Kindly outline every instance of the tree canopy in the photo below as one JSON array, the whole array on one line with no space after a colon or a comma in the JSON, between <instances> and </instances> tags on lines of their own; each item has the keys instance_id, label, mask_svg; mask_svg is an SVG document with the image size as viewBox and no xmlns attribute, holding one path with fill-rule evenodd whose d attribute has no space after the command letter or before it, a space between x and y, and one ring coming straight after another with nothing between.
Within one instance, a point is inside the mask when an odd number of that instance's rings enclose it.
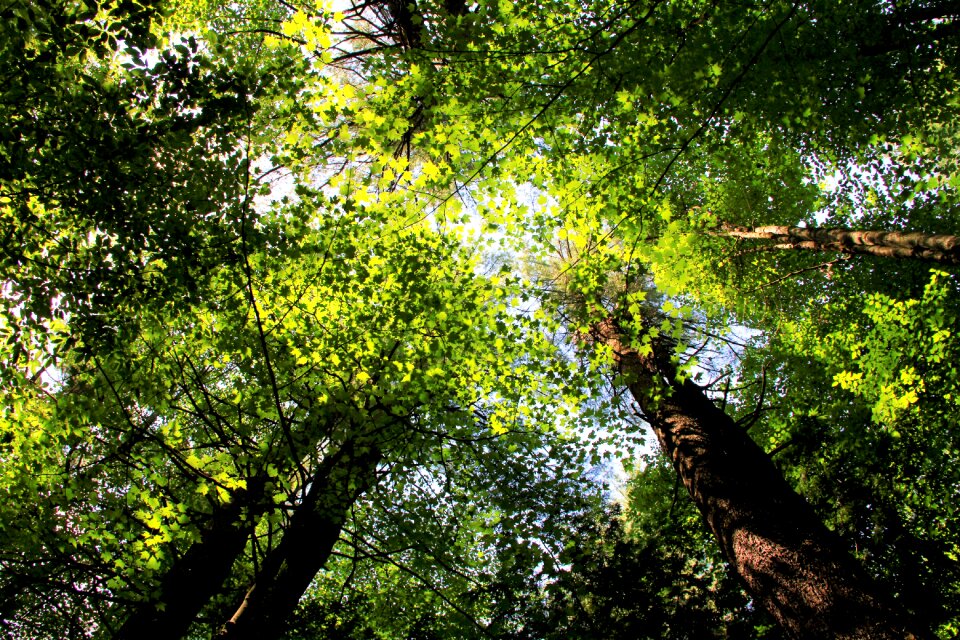
<instances>
[{"instance_id":1,"label":"tree canopy","mask_svg":"<svg viewBox=\"0 0 960 640\"><path fill-rule=\"evenodd\" d=\"M534 3L383 0L312 3L273 1L16 0L0 11L0 388L0 626L9 638L463 638L953 637L960 632L960 440L960 339L960 137L960 7L954 2L751 2L552 0Z\"/></svg>"}]
</instances>

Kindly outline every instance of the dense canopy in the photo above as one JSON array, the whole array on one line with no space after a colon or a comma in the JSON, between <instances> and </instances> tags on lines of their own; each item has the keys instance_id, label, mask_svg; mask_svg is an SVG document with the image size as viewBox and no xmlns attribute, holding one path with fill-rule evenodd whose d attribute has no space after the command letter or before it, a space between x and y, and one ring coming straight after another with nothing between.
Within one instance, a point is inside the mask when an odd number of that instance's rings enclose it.
<instances>
[{"instance_id":1,"label":"dense canopy","mask_svg":"<svg viewBox=\"0 0 960 640\"><path fill-rule=\"evenodd\" d=\"M252 1L15 0L0 9L0 626L8 638L951 638L960 632L960 98L960 5L950 0L854 1L547 0L531 3L414 0Z\"/></svg>"}]
</instances>

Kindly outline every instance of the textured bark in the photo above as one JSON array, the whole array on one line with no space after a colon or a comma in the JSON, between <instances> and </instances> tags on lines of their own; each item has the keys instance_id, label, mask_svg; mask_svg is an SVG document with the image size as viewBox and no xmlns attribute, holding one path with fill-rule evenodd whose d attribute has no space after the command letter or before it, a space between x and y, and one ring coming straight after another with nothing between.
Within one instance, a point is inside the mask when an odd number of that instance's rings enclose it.
<instances>
[{"instance_id":1,"label":"textured bark","mask_svg":"<svg viewBox=\"0 0 960 640\"><path fill-rule=\"evenodd\" d=\"M309 492L297 509L279 545L268 553L255 580L234 614L216 636L222 640L270 640L282 635L287 621L314 577L327 561L338 539L350 508L359 497L376 483L376 468L382 457L380 450L372 445L346 446L323 462L311 480Z\"/></svg>"},{"instance_id":2,"label":"textured bark","mask_svg":"<svg viewBox=\"0 0 960 640\"><path fill-rule=\"evenodd\" d=\"M886 258L919 259L953 265L960 264L960 240L957 236L907 232L852 230L840 228L808 228L781 226L769 226L750 228L725 225L715 234L720 236L741 239L769 241L774 249L834 252L852 255L863 254Z\"/></svg>"},{"instance_id":3,"label":"textured bark","mask_svg":"<svg viewBox=\"0 0 960 640\"><path fill-rule=\"evenodd\" d=\"M927 637L914 631L909 633L902 618L891 609L875 585L863 575L836 535L825 527L805 500L792 490L764 451L692 381L678 382L669 360L670 350L667 345L657 344L651 357L642 356L627 343L614 320L594 325L592 339L611 347L618 369L631 381L629 387L687 489L711 529L728 561L742 578L754 600L766 608L793 639L897 639ZM652 388L669 389L667 397L654 402L648 392Z\"/></svg>"},{"instance_id":4,"label":"textured bark","mask_svg":"<svg viewBox=\"0 0 960 640\"><path fill-rule=\"evenodd\" d=\"M238 492L231 501L214 513L200 537L174 564L162 579L159 596L144 603L132 613L118 631L117 638L124 640L175 639L184 637L200 611L222 587L237 557L243 553L249 533L249 522L274 506L272 500L266 500L266 478L249 481L247 490Z\"/></svg>"}]
</instances>

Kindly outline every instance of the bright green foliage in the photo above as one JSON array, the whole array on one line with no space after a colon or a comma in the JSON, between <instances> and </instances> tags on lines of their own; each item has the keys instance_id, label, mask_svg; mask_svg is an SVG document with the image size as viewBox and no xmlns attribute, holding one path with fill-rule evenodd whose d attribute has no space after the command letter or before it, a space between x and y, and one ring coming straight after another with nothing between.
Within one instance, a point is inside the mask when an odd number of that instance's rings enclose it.
<instances>
[{"instance_id":1,"label":"bright green foliage","mask_svg":"<svg viewBox=\"0 0 960 640\"><path fill-rule=\"evenodd\" d=\"M922 406L945 418L956 413L958 405L956 388L958 373L955 360L958 347L955 327L958 323L955 306L957 291L955 277L943 272L933 271L930 282L925 288L921 299L896 300L882 294L873 294L864 301L863 323L852 324L847 330L828 335L822 344L811 350L822 360L828 351L846 354L854 371L847 370L834 375L834 384L863 398L871 404L874 423L892 425L902 421L909 422ZM931 434L920 434L925 439Z\"/></svg>"},{"instance_id":2,"label":"bright green foliage","mask_svg":"<svg viewBox=\"0 0 960 640\"><path fill-rule=\"evenodd\" d=\"M6 88L0 102L5 127L0 169L0 209L5 231L2 259L4 280L16 282L5 291L4 330L20 342L25 358L36 357L52 348L42 335L70 322L75 335L62 338L60 347L94 348L102 341L109 343L117 325L130 322L127 310L155 298L191 295L212 265L231 259L224 249L235 234L220 204L238 196L240 184L236 180L242 160L236 146L238 122L248 108L246 80L225 62L206 56L193 38L175 42L152 62L145 52L157 43L149 21L154 12L131 2L120 5L14 3L3 21L3 72Z\"/></svg>"},{"instance_id":3,"label":"bright green foliage","mask_svg":"<svg viewBox=\"0 0 960 640\"><path fill-rule=\"evenodd\" d=\"M171 6L83 2L16 2L0 12L0 298L0 421L0 613L6 632L23 637L107 636L133 606L158 597L164 574L224 506L261 490L268 507L250 507L241 524L252 534L224 593L207 606L196 632L209 635L280 537L311 470L341 448L358 442L383 449L379 487L354 506L336 556L304 601L294 633L356 637L466 637L488 633L713 637L721 631L775 635L752 615L686 503L675 500L663 465L653 464L635 478L626 520L596 516L575 468L598 458L595 449L573 447L574 436L619 443L596 427L622 427L603 375L608 353L569 362L592 323L620 307L636 321L626 328L642 353L660 336L676 342L681 374L707 378L713 342L694 359L688 345L753 335L741 362L713 358L731 382L724 397L802 490L901 602L947 637L956 632L959 538L956 518L958 309L955 275L913 265L777 250L723 238L722 225L818 224L957 233L957 13L950 3L764 2L750 6L704 2L378 2L346 6L200 0Z\"/></svg>"},{"instance_id":4,"label":"bright green foliage","mask_svg":"<svg viewBox=\"0 0 960 640\"><path fill-rule=\"evenodd\" d=\"M615 242L630 259L644 260L658 287L670 296L694 296L710 314L726 310L753 317L797 297L776 295L786 273L819 279L832 263L817 254L798 256L743 247L709 236L716 224L811 224L824 216L835 225L898 227L908 218L917 228L952 231L944 216L957 194L950 182L957 104L954 96L956 44L936 23L937 8L903 7L889 14L870 2L838 7L829 3L764 3L749 10L702 3L552 3L528 10L481 5L470 17L470 30L454 48L446 39L461 36L459 29L437 28L435 49L455 48L463 53L441 68L427 100L443 104L480 91L469 121L457 120L456 130L468 138L484 138L490 112L499 115L502 145L488 163L520 183L531 183L541 195L529 213L515 207L492 220L503 230L522 222L524 237L538 239L546 250L572 226L588 229L596 248ZM513 186L490 181L486 186L510 200ZM833 173L842 175L838 190L831 187Z\"/></svg>"},{"instance_id":5,"label":"bright green foliage","mask_svg":"<svg viewBox=\"0 0 960 640\"><path fill-rule=\"evenodd\" d=\"M390 137L403 138L404 112L385 130L380 112L397 104L407 87L380 81L353 93L319 72L279 79L269 70L285 68L292 52L270 41L252 58L241 52L242 42L201 47L191 35L184 42L172 38L154 66L128 41L130 61L115 65L111 48L102 49L100 62L79 57L67 66L73 74L99 70L98 82L76 100L103 99L80 108L62 75L37 74L52 87L34 109L35 118L76 111L92 119L117 118L115 109L127 109L115 129L93 122L74 128L39 126L25 155L36 163L13 158L3 184L13 239L20 224L33 224L45 232L6 254L7 268L21 270L5 310L3 462L4 617L22 636L78 637L87 624L107 635L132 604L160 597L164 573L226 503L245 498L263 482L275 506L246 523L257 534L231 583L242 590L250 568L279 538L286 518L280 504L296 502L309 469L325 456L360 438L378 443L400 497L408 474L442 475L443 463L478 442L486 449L487 491L520 468L513 452L543 457L542 437L565 424L576 408L555 401L583 396L570 382L577 376L544 335L546 318L520 310L528 295L506 269L483 275L484 253L464 244L455 201L440 204L428 191L449 192L449 171L426 161L412 175L399 158L368 170L361 161L380 157ZM348 157L343 169L316 183L315 143L332 125L338 133L326 158ZM281 32L322 44L325 27L296 13ZM256 166L269 161L293 177L274 200ZM538 513L524 501L541 499L535 491L496 508L509 513ZM47 161L39 145L50 143L83 157ZM501 520L480 518L465 531L487 533ZM111 148L84 144L88 132L102 132ZM254 74L255 89L236 84L247 71ZM222 102L224 90L237 92L231 111ZM295 90L301 100L277 100ZM399 529L396 540L415 533Z\"/></svg>"},{"instance_id":6,"label":"bright green foliage","mask_svg":"<svg viewBox=\"0 0 960 640\"><path fill-rule=\"evenodd\" d=\"M193 541L205 517L265 472L271 479L278 504L297 495L296 468L372 429L380 429L390 463L400 469L431 460L463 439L500 440L498 436L538 441L541 431L560 425L564 415L536 398L558 396L571 371L552 371L553 348L534 327L506 307L514 285L503 279L477 277L475 258L461 251L457 238L433 233L424 224L394 228L373 209L338 210L335 198L299 239L290 236L282 254L256 253L241 258L250 271L226 266L210 277L202 303L141 315L138 334L129 338L123 349L85 361L58 360L62 378L54 384L34 383L41 394L23 398L11 407L5 430L14 435L5 454L10 525L21 520L30 525L11 526L5 546L28 562L65 553L77 560L93 555L101 584L121 600L147 598L176 550ZM32 491L49 495L50 521L30 518ZM20 536L27 530L40 549L23 548ZM42 590L70 589L46 576ZM293 207L317 206L323 196L315 195ZM43 487L37 485L37 464L42 464ZM27 570L13 563L7 568L16 574ZM107 532L99 526L105 518L112 524ZM56 543L56 531L71 533ZM478 428L475 412L484 414Z\"/></svg>"}]
</instances>

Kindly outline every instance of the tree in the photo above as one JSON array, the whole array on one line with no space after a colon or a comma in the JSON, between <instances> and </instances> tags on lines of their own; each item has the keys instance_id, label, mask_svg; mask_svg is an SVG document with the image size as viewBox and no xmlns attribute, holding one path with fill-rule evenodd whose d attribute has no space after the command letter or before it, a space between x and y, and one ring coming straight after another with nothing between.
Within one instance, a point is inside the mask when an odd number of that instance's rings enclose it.
<instances>
[{"instance_id":1,"label":"tree","mask_svg":"<svg viewBox=\"0 0 960 640\"><path fill-rule=\"evenodd\" d=\"M253 584L245 595L243 601L218 636L224 638L265 638L277 636L316 574L323 568L340 536L349 509L360 496L376 483L376 468L383 456L378 445L358 439L325 459L310 481L310 487L278 546L267 554Z\"/></svg>"},{"instance_id":2,"label":"tree","mask_svg":"<svg viewBox=\"0 0 960 640\"><path fill-rule=\"evenodd\" d=\"M853 87L818 88L807 95L808 85L783 82L780 72L793 73L794 64L773 68L772 61L784 51L791 63L819 65L835 54L840 65L853 64L853 56L834 48L793 56L836 26L813 5L770 5L759 8L755 23L740 22L722 10L686 13L687 8L630 15L635 21L619 31L598 19L616 50L564 49L553 41L546 49L582 53L583 68L559 63L548 73L537 67L540 87L560 87L544 98L549 113L530 107L531 118L551 121L556 133L534 122L527 123L536 151L529 150L530 160L517 160L517 176L532 180L543 193L538 232L548 243L574 235L578 248L602 246L612 237L624 253L647 263L672 310L691 307L676 300L691 301L720 322L731 315L754 326L776 327L769 317L786 309L799 310L842 290L828 280L856 268L802 262L800 257L765 256L755 270L726 275L731 269L690 239L684 216L689 211L692 226L702 228L719 219L750 227L773 224L796 228L798 219L813 227L826 201L840 202L874 180L895 179L890 189L866 187L868 198L824 212L839 221L841 215L863 216L881 212L892 226L904 219L920 221L935 210L941 217L929 219L937 226L949 218L954 188L935 188L924 205L927 180L942 186L954 172L940 164L947 155L926 150L922 180L909 177L906 167L916 162L906 121L927 129L915 104L903 105L899 130L870 131L849 126ZM816 187L816 172L804 167L818 154L841 158L869 165L868 176L840 198ZM934 71L916 77L905 60L911 53L888 51L890 59L870 62L899 66L869 88L880 93L903 81L908 73L923 86L945 80ZM659 27L676 17L685 39L673 49L657 49L653 35L644 40L633 35L655 19ZM665 69L644 85L647 74L625 72L610 60L626 51L646 69ZM569 269L576 288L589 287L605 269L578 263ZM824 127L807 128L791 109L804 100L812 106L805 110L829 119ZM955 56L955 41L940 51L927 47L911 52L921 56ZM872 281L897 279L887 267L884 272L870 268ZM781 294L757 295L755 290L786 283ZM749 209L737 208L734 197L757 196ZM874 160L884 153L897 169L884 169ZM858 7L856 19L886 21ZM878 142L884 135L903 136L906 144ZM939 131L931 136L950 148L950 134ZM775 298L778 309L755 303L760 297ZM716 52L724 50L727 60L717 63ZM630 93L633 81L643 88L635 95ZM724 168L724 161L733 158L733 170ZM605 66L590 64L604 55ZM725 36L743 37L736 45ZM828 85L836 76L821 74ZM584 90L576 94L582 76ZM647 271L636 268L637 279Z\"/></svg>"},{"instance_id":3,"label":"tree","mask_svg":"<svg viewBox=\"0 0 960 640\"><path fill-rule=\"evenodd\" d=\"M860 254L894 258L916 258L952 264L957 263L956 248L959 242L955 236L918 233L878 232L842 229L828 229L776 226L753 228L725 227L716 233L724 237L742 240L763 240L772 241L767 245L760 245L759 250L764 250L770 247L783 250L806 250L843 253L851 255Z\"/></svg>"},{"instance_id":4,"label":"tree","mask_svg":"<svg viewBox=\"0 0 960 640\"><path fill-rule=\"evenodd\" d=\"M956 530L951 507L956 445L952 430L947 427L955 413L948 352L954 348L949 319L955 314L952 291L956 285L953 278L941 272L931 275L918 291L906 291L907 280L893 283L888 293L872 295L865 300L838 297L782 327L781 332L762 349L750 348L745 353L745 372L765 368L769 397L776 397L789 388L791 403L764 402L763 416L750 431L773 452L779 465L834 529L845 536L869 570L887 583L889 592L946 637L956 625L951 584L959 567L953 559ZM742 402L748 415L759 405L755 390Z\"/></svg>"},{"instance_id":5,"label":"tree","mask_svg":"<svg viewBox=\"0 0 960 640\"><path fill-rule=\"evenodd\" d=\"M928 277L914 261L819 263L814 251L743 251L715 233L720 222L739 228L919 230L934 237L956 234L956 9L951 2L897 5L765 2L745 9L706 3L554 1L529 5L419 1L355 3L342 12L290 3L196 3L177 8L50 3L5 9L2 113L11 124L0 149L3 293L4 549L0 604L10 632L26 636L208 632L253 613L276 633L317 569L337 562L344 585L362 563L407 567L387 542L357 535L357 523L371 522L404 541L414 528L391 527L385 493L413 469L444 478L443 457L490 437L491 475L531 502L510 505L518 513L547 508L515 483L523 475L508 453L532 465L559 422L606 420L595 366L577 374L543 335L559 330L548 318L551 300L510 271L513 256L536 262L561 239L578 250L567 287L595 316L574 317L574 331L606 318L609 299L635 305L650 273L669 322L653 326L629 348L684 411L725 418L666 366L667 353L639 356L694 317L709 332L763 331L747 362L783 362L775 383L814 412L816 391L833 382L849 395L831 399L828 459L843 457L840 403L876 407L884 430L934 423L930 445L904 447L928 473L955 450L946 425L953 408L924 394L923 385L950 387L948 327L930 331L912 314L895 312L897 300L917 300ZM434 606L516 631L518 614L493 593L537 591L502 577L474 592L436 587ZM838 496L806 481L838 475L818 469L813 447L787 447L788 477L815 496L820 517L798 507L807 528L823 539L815 517L842 521ZM756 412L754 436L785 446L780 415L748 391L733 392L732 406ZM784 329L834 340L843 358L787 351L779 337ZM932 496L921 525L904 529L947 550L954 538L933 531L952 522ZM887 526L900 505L919 507L921 496L895 487L875 491L886 511L855 507ZM815 312L864 292L877 292L877 309L832 311L824 327ZM878 355L888 339L915 360L908 380L892 378L896 365ZM785 486L748 437L733 438L781 494ZM832 379L792 369L803 358L829 363ZM302 564L304 531L323 530L323 541ZM862 451L851 458L866 485L877 475ZM861 344L838 328L856 316L869 340ZM368 611L386 599L360 589L355 610ZM516 558L509 543L499 543L492 572ZM422 628L430 603L417 601L418 618L395 633ZM868 563L874 575L897 582L909 566L890 571ZM919 476L907 464L896 466L899 486ZM626 267L608 288L610 262ZM857 419L856 431L872 436L873 422ZM735 482L737 469L723 469L717 481ZM644 410L657 421L658 404L647 398ZM909 340L896 326L925 328ZM869 583L852 567L848 585ZM418 546L419 576L430 561ZM734 376L764 369L730 366ZM826 555L846 558L828 539ZM468 543L455 561L469 564ZM758 600L774 594L754 584ZM503 243L480 241L493 230Z\"/></svg>"},{"instance_id":6,"label":"tree","mask_svg":"<svg viewBox=\"0 0 960 640\"><path fill-rule=\"evenodd\" d=\"M311 175L288 196L255 211L254 199L267 193L258 183L254 156L276 150L269 138L269 118L291 117L281 112L253 116L249 109L242 124L268 126L258 137L236 133L221 179L230 186L210 202L229 231L216 244L214 231L201 233L230 258L205 264L203 277L184 286L192 295L139 306L141 297L105 276L89 281L112 296L83 308L83 291L57 280L54 292L27 290L32 300L59 295L80 300L33 345L14 333L6 354L19 378L6 397L12 400L5 465L9 523L28 523L34 537L7 530L4 595L11 627L26 635L68 636L87 623L104 635L179 637L216 614L232 588L256 593L286 590L286 608L259 608L262 615L283 619L336 543L347 511L382 466L407 465L486 431L498 443L540 442L542 427L558 419L554 409L525 399L532 381L548 395L562 377L551 371L552 347L541 339L536 322L514 316L505 304L521 293L511 278L478 275L480 255L460 247L457 229L431 231L433 219L411 223L422 212L412 192L365 199L350 185L331 193L315 186ZM83 312L108 311L121 319L139 304L136 322L120 322L110 340L86 341L87 351L70 349L83 339ZM151 277L182 291L178 272L164 269L180 256L163 247L147 254L156 269ZM314 563L300 562L303 534L326 522L327 542ZM60 622L43 614L43 603L62 598ZM281 577L292 566L303 571L299 586ZM338 486L355 471L363 473L356 488ZM509 363L512 375L493 378L488 374ZM117 241L136 246L139 235L125 232ZM354 457L346 453L357 447L382 454ZM103 516L112 522L109 531L99 531ZM45 509L44 519L31 516L38 505ZM349 179L379 181L356 172ZM43 370L56 371L54 379L41 379Z\"/></svg>"},{"instance_id":7,"label":"tree","mask_svg":"<svg viewBox=\"0 0 960 640\"><path fill-rule=\"evenodd\" d=\"M726 558L742 578L750 592L793 637L898 638L924 635L918 632L908 633L906 624L882 600L881 592L860 572L841 544L824 526L808 504L790 488L762 450L690 380L678 381L669 345L662 340L650 341L646 356L627 342L623 331L613 320L594 326L592 338L610 350L620 372L630 378L629 387L695 503L715 535Z\"/></svg>"}]
</instances>

